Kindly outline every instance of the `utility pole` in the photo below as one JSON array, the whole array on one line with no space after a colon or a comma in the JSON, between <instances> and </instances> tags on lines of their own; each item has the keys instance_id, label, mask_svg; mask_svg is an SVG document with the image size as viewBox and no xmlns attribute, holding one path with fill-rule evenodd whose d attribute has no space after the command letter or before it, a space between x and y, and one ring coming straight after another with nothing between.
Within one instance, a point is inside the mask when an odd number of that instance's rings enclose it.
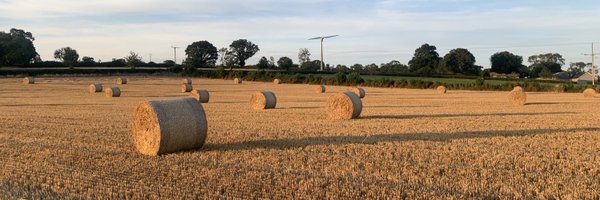
<instances>
[{"instance_id":1,"label":"utility pole","mask_svg":"<svg viewBox=\"0 0 600 200\"><path fill-rule=\"evenodd\" d=\"M180 49L180 47L171 46L172 49L173 47L174 53L174 59L173 60L176 65L177 56L176 58L176 51L179 47Z\"/></svg>"},{"instance_id":2,"label":"utility pole","mask_svg":"<svg viewBox=\"0 0 600 200\"><path fill-rule=\"evenodd\" d=\"M323 53L323 43L324 39L330 38L338 36L339 35L332 35L330 36L324 36L311 38L308 40L313 40L320 39L321 43L321 71L323 71L325 67L325 65Z\"/></svg>"},{"instance_id":3,"label":"utility pole","mask_svg":"<svg viewBox=\"0 0 600 200\"><path fill-rule=\"evenodd\" d=\"M592 50L591 54L585 54L583 55L587 55L592 57L592 64L591 69L593 77L592 81L592 85L596 86L595 85L596 77L595 62L595 58L597 54L595 52L595 44L596 43L592 42Z\"/></svg>"}]
</instances>

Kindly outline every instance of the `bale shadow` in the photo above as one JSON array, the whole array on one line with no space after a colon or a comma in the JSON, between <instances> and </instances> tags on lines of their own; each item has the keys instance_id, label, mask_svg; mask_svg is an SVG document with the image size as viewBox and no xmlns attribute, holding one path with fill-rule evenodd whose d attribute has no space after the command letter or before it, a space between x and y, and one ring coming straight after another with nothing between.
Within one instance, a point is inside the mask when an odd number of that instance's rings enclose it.
<instances>
[{"instance_id":1,"label":"bale shadow","mask_svg":"<svg viewBox=\"0 0 600 200\"><path fill-rule=\"evenodd\" d=\"M526 103L526 105L558 105L563 103L551 102L534 102L532 103Z\"/></svg>"},{"instance_id":2,"label":"bale shadow","mask_svg":"<svg viewBox=\"0 0 600 200\"><path fill-rule=\"evenodd\" d=\"M527 116L544 115L548 115L571 114L577 114L574 112L546 112L544 113L492 113L470 114L445 114L423 115L383 115L365 116L360 118L367 119L404 119L425 118L434 118L457 117L473 117L496 116Z\"/></svg>"},{"instance_id":3,"label":"bale shadow","mask_svg":"<svg viewBox=\"0 0 600 200\"><path fill-rule=\"evenodd\" d=\"M288 109L318 109L322 107L287 107L289 108L285 108Z\"/></svg>"},{"instance_id":4,"label":"bale shadow","mask_svg":"<svg viewBox=\"0 0 600 200\"><path fill-rule=\"evenodd\" d=\"M9 107L20 107L31 106L35 107L40 106L48 106L50 107L55 106L59 107L57 106L93 106L110 105L114 105L112 104L12 104L10 105L0 105L0 106Z\"/></svg>"}]
</instances>

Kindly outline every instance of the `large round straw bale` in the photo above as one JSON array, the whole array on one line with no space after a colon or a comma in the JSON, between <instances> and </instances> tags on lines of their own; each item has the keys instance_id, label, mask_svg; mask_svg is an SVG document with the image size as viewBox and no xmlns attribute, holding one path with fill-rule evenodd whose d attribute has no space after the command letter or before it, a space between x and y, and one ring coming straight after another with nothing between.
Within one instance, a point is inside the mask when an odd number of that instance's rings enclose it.
<instances>
[{"instance_id":1,"label":"large round straw bale","mask_svg":"<svg viewBox=\"0 0 600 200\"><path fill-rule=\"evenodd\" d=\"M199 102L193 98L181 98L182 99L148 101L140 103L134 111L133 122L133 141L136 148L141 154L154 156L190 149L200 148L204 145L207 135L208 126L204 110Z\"/></svg>"},{"instance_id":2,"label":"large round straw bale","mask_svg":"<svg viewBox=\"0 0 600 200\"><path fill-rule=\"evenodd\" d=\"M525 105L526 103L526 94L524 91L520 90L514 90L509 93L508 98L509 102L514 105Z\"/></svg>"},{"instance_id":3,"label":"large round straw bale","mask_svg":"<svg viewBox=\"0 0 600 200\"><path fill-rule=\"evenodd\" d=\"M438 94L445 94L447 92L447 88L445 86L441 85L442 86L438 86L437 89Z\"/></svg>"},{"instance_id":4,"label":"large round straw bale","mask_svg":"<svg viewBox=\"0 0 600 200\"><path fill-rule=\"evenodd\" d=\"M518 91L516 90L520 91L524 91L522 87L520 86L515 86L513 89L513 91Z\"/></svg>"},{"instance_id":5,"label":"large round straw bale","mask_svg":"<svg viewBox=\"0 0 600 200\"><path fill-rule=\"evenodd\" d=\"M583 92L584 97L592 98L595 97L596 93L596 91L592 88L587 88L589 89L585 89Z\"/></svg>"},{"instance_id":6,"label":"large round straw bale","mask_svg":"<svg viewBox=\"0 0 600 200\"><path fill-rule=\"evenodd\" d=\"M326 91L326 86L324 85L320 85L316 87L315 86L315 91L318 93L325 93Z\"/></svg>"},{"instance_id":7,"label":"large round straw bale","mask_svg":"<svg viewBox=\"0 0 600 200\"><path fill-rule=\"evenodd\" d=\"M253 109L272 109L276 107L277 100L276 97L274 93L269 91L264 91L260 92L257 92L252 95L250 100L250 104Z\"/></svg>"},{"instance_id":8,"label":"large round straw bale","mask_svg":"<svg viewBox=\"0 0 600 200\"><path fill-rule=\"evenodd\" d=\"M274 79L273 83L274 81L274 84L281 84L282 81L279 79Z\"/></svg>"},{"instance_id":9,"label":"large round straw bale","mask_svg":"<svg viewBox=\"0 0 600 200\"><path fill-rule=\"evenodd\" d=\"M105 93L107 97L120 97L121 93L120 89L117 87L110 87L105 90Z\"/></svg>"},{"instance_id":10,"label":"large round straw bale","mask_svg":"<svg viewBox=\"0 0 600 200\"><path fill-rule=\"evenodd\" d=\"M239 78L235 78L234 81L235 84L242 84L242 80Z\"/></svg>"},{"instance_id":11,"label":"large round straw bale","mask_svg":"<svg viewBox=\"0 0 600 200\"><path fill-rule=\"evenodd\" d=\"M209 101L209 92L205 90L192 90L191 94L189 95L193 97L201 103L208 103Z\"/></svg>"},{"instance_id":12,"label":"large round straw bale","mask_svg":"<svg viewBox=\"0 0 600 200\"><path fill-rule=\"evenodd\" d=\"M116 84L122 85L120 84L127 84L128 80L129 79L125 78L119 77L118 79L117 77Z\"/></svg>"},{"instance_id":13,"label":"large round straw bale","mask_svg":"<svg viewBox=\"0 0 600 200\"><path fill-rule=\"evenodd\" d=\"M190 84L182 84L181 91L182 93L191 92L193 88L194 87Z\"/></svg>"},{"instance_id":14,"label":"large round straw bale","mask_svg":"<svg viewBox=\"0 0 600 200\"><path fill-rule=\"evenodd\" d=\"M192 79L188 78L182 80L182 84L187 84L191 85L192 83Z\"/></svg>"},{"instance_id":15,"label":"large round straw bale","mask_svg":"<svg viewBox=\"0 0 600 200\"><path fill-rule=\"evenodd\" d=\"M365 94L365 90L362 88L355 87L357 88L352 88L352 90L355 94L361 98L364 98L366 93Z\"/></svg>"},{"instance_id":16,"label":"large round straw bale","mask_svg":"<svg viewBox=\"0 0 600 200\"><path fill-rule=\"evenodd\" d=\"M24 77L23 80L23 84L27 85L28 84L35 84L35 79L32 77Z\"/></svg>"},{"instance_id":17,"label":"large round straw bale","mask_svg":"<svg viewBox=\"0 0 600 200\"><path fill-rule=\"evenodd\" d=\"M327 101L326 110L329 119L336 120L345 120L354 119L359 117L362 110L362 102L356 94L352 92L344 92L342 93L338 93L330 96Z\"/></svg>"},{"instance_id":18,"label":"large round straw bale","mask_svg":"<svg viewBox=\"0 0 600 200\"><path fill-rule=\"evenodd\" d=\"M103 88L102 84L90 84L89 87L89 92L92 93L102 92Z\"/></svg>"}]
</instances>

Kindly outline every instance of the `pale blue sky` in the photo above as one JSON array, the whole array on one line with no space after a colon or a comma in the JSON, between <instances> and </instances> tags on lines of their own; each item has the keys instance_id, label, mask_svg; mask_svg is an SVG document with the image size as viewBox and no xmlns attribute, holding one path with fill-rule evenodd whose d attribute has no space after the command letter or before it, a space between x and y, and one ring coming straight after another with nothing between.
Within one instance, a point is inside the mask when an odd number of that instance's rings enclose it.
<instances>
[{"instance_id":1,"label":"pale blue sky","mask_svg":"<svg viewBox=\"0 0 600 200\"><path fill-rule=\"evenodd\" d=\"M162 1L154 0L0 0L0 30L7 31L13 27L32 32L36 38L34 43L43 60L53 60L53 50L66 46L77 49L81 56L89 56L106 61L115 58L122 58L130 51L136 51L148 62L150 53L153 61L160 62L173 57L172 45L185 47L195 41L206 40L218 47L226 47L234 40L241 38L247 39L260 46L261 51L246 63L256 63L261 56L290 57L297 63L298 48L308 48L312 54L312 59L319 59L319 42L306 40L314 36L336 34L341 36L325 41L325 61L330 64L381 63L397 60L407 64L415 49L424 43L436 45L441 56L455 48L468 48L476 57L478 64L489 68L489 57L496 52L507 50L524 57L542 53L561 53L570 62L582 61L590 62L592 58L581 55L591 51L590 42L600 41L600 16L600 0L572 1L544 0L517 1L513 0L376 0L371 1L349 0L248 0L244 1L230 0L209 1L183 0ZM183 59L184 52L182 48L178 52L178 63Z\"/></svg>"}]
</instances>

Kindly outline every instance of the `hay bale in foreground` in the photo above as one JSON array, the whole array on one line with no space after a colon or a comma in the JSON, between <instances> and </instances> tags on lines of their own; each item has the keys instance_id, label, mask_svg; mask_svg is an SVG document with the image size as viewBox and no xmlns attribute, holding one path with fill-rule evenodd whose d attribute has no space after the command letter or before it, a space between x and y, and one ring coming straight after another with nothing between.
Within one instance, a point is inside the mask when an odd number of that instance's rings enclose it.
<instances>
[{"instance_id":1,"label":"hay bale in foreground","mask_svg":"<svg viewBox=\"0 0 600 200\"><path fill-rule=\"evenodd\" d=\"M326 91L326 86L324 85L320 85L316 87L315 88L315 92L318 93L325 93Z\"/></svg>"},{"instance_id":2,"label":"hay bale in foreground","mask_svg":"<svg viewBox=\"0 0 600 200\"><path fill-rule=\"evenodd\" d=\"M269 91L263 91L261 92L257 92L253 94L250 100L250 104L253 109L271 109L276 107L276 103L277 101L276 97L274 93Z\"/></svg>"},{"instance_id":3,"label":"hay bale in foreground","mask_svg":"<svg viewBox=\"0 0 600 200\"><path fill-rule=\"evenodd\" d=\"M121 93L120 89L117 87L110 87L105 90L106 97L120 97Z\"/></svg>"},{"instance_id":4,"label":"hay bale in foreground","mask_svg":"<svg viewBox=\"0 0 600 200\"><path fill-rule=\"evenodd\" d=\"M128 83L128 79L127 78L123 78L119 77L118 79L117 77L116 84L123 85L121 84L126 84Z\"/></svg>"},{"instance_id":5,"label":"hay bale in foreground","mask_svg":"<svg viewBox=\"0 0 600 200\"><path fill-rule=\"evenodd\" d=\"M209 92L205 90L192 90L191 94L189 95L193 97L201 103L208 103L209 101Z\"/></svg>"},{"instance_id":6,"label":"hay bale in foreground","mask_svg":"<svg viewBox=\"0 0 600 200\"><path fill-rule=\"evenodd\" d=\"M205 112L200 103L193 98L181 98L183 99L164 100L160 100L141 102L134 111L133 118L133 142L136 149L142 154L153 156L176 152L183 150L200 148L204 145L207 135L208 127Z\"/></svg>"},{"instance_id":7,"label":"hay bale in foreground","mask_svg":"<svg viewBox=\"0 0 600 200\"><path fill-rule=\"evenodd\" d=\"M192 79L188 78L182 80L182 84L187 84L192 85Z\"/></svg>"},{"instance_id":8,"label":"hay bale in foreground","mask_svg":"<svg viewBox=\"0 0 600 200\"><path fill-rule=\"evenodd\" d=\"M362 102L356 94L352 92L342 92L344 93L339 93L331 95L327 100L326 111L329 119L336 120L344 120L355 119L359 117L362 110Z\"/></svg>"},{"instance_id":9,"label":"hay bale in foreground","mask_svg":"<svg viewBox=\"0 0 600 200\"><path fill-rule=\"evenodd\" d=\"M193 88L194 87L190 84L182 84L181 91L182 93L191 92Z\"/></svg>"},{"instance_id":10,"label":"hay bale in foreground","mask_svg":"<svg viewBox=\"0 0 600 200\"><path fill-rule=\"evenodd\" d=\"M239 78L235 78L234 81L235 84L242 84L242 80Z\"/></svg>"},{"instance_id":11,"label":"hay bale in foreground","mask_svg":"<svg viewBox=\"0 0 600 200\"><path fill-rule=\"evenodd\" d=\"M519 105L521 106L526 104L526 94L524 91L516 89L516 91L514 88L514 90L510 92L508 96L508 100L511 104L515 105Z\"/></svg>"},{"instance_id":12,"label":"hay bale in foreground","mask_svg":"<svg viewBox=\"0 0 600 200\"><path fill-rule=\"evenodd\" d=\"M91 93L95 93L102 92L103 88L102 84L90 84L89 87L89 92Z\"/></svg>"},{"instance_id":13,"label":"hay bale in foreground","mask_svg":"<svg viewBox=\"0 0 600 200\"><path fill-rule=\"evenodd\" d=\"M445 86L441 85L442 86L438 86L437 89L437 93L440 94L445 94L447 92L447 88Z\"/></svg>"},{"instance_id":14,"label":"hay bale in foreground","mask_svg":"<svg viewBox=\"0 0 600 200\"><path fill-rule=\"evenodd\" d=\"M355 94L361 98L364 98L366 93L364 89L362 88L361 88L355 87L357 88L352 88L352 90Z\"/></svg>"},{"instance_id":15,"label":"hay bale in foreground","mask_svg":"<svg viewBox=\"0 0 600 200\"><path fill-rule=\"evenodd\" d=\"M24 77L23 80L23 84L27 85L30 84L35 84L35 79L32 77Z\"/></svg>"},{"instance_id":16,"label":"hay bale in foreground","mask_svg":"<svg viewBox=\"0 0 600 200\"><path fill-rule=\"evenodd\" d=\"M513 89L513 91L517 90L520 91L524 91L522 87L520 86L515 86Z\"/></svg>"},{"instance_id":17,"label":"hay bale in foreground","mask_svg":"<svg viewBox=\"0 0 600 200\"><path fill-rule=\"evenodd\" d=\"M279 79L274 79L273 83L274 81L274 84L280 84L283 82Z\"/></svg>"},{"instance_id":18,"label":"hay bale in foreground","mask_svg":"<svg viewBox=\"0 0 600 200\"><path fill-rule=\"evenodd\" d=\"M584 97L590 98L594 98L596 95L596 91L592 88L587 88L589 89L585 89L583 92Z\"/></svg>"}]
</instances>

